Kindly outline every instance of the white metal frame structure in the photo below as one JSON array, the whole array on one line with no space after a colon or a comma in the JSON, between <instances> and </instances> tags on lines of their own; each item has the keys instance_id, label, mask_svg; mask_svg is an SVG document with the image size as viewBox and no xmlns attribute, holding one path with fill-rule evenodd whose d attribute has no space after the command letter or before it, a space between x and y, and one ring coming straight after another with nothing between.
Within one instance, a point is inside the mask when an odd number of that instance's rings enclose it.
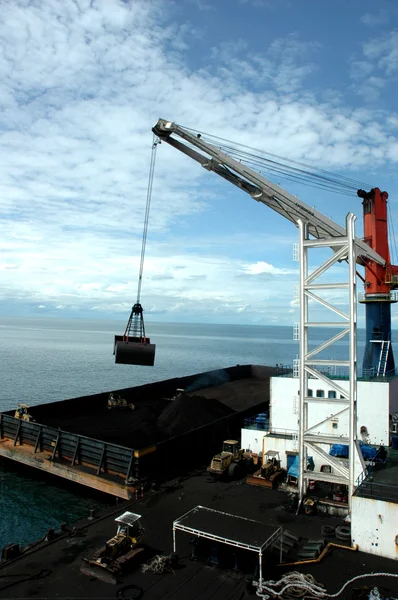
<instances>
[{"instance_id":1,"label":"white metal frame structure","mask_svg":"<svg viewBox=\"0 0 398 600\"><path fill-rule=\"evenodd\" d=\"M300 505L306 493L308 480L320 480L348 485L349 508L354 490L357 429L356 404L357 378L356 336L356 243L354 229L355 215L349 213L346 219L346 234L332 240L324 239L310 239L308 224L300 219L298 223L300 232L299 249L300 275L299 298L300 304L299 413L299 454L300 458L299 481L299 495ZM341 415L347 410L349 414L349 429L344 437L317 433L317 428ZM319 359L319 354L347 335L349 339L349 355L347 360L339 360ZM348 313L319 297L316 292L324 289L336 289L348 291ZM318 278L339 261L346 261L348 265L348 274L347 281L337 283L327 282L317 283ZM336 399L308 396L308 377L316 378L336 390ZM340 328L340 331L313 349L309 351L309 333L312 328L329 327ZM332 245L334 249L332 256L310 273L308 255L310 250ZM349 367L349 389L344 389L321 371L323 367ZM344 462L328 454L318 444L334 444L337 443L349 445L349 462L348 469ZM339 321L310 321L310 308L319 304L338 315ZM319 458L332 469L332 473L320 473L307 470L307 457L309 452ZM314 402L325 405L325 418L315 423L309 421L309 404ZM334 414L328 414L332 402L336 407Z\"/></svg>"},{"instance_id":2,"label":"white metal frame structure","mask_svg":"<svg viewBox=\"0 0 398 600\"><path fill-rule=\"evenodd\" d=\"M267 536L265 540L261 538L261 530L269 529L270 527L258 521L212 509L199 505L183 515L173 522L173 552L175 553L177 549L176 542L176 532L177 530L187 533L196 537L214 541L234 547L254 552L258 554L259 566L259 577L258 586L261 590L263 581L263 555L265 550L279 540L280 544L280 562L282 562L282 535L283 531L281 526L271 534L266 533ZM234 539L222 535L222 530L235 531ZM237 534L237 528L238 530L240 525L243 531L242 535ZM203 526L203 522L209 520L208 527ZM201 523L200 529L197 523ZM252 543L248 540L252 537Z\"/></svg>"}]
</instances>

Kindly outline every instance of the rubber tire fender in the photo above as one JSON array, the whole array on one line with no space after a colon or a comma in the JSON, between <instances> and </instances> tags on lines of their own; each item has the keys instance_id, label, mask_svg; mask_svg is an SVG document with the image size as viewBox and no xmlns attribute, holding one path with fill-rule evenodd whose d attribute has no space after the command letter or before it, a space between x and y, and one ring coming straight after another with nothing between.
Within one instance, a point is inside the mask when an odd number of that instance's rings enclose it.
<instances>
[{"instance_id":1,"label":"rubber tire fender","mask_svg":"<svg viewBox=\"0 0 398 600\"><path fill-rule=\"evenodd\" d=\"M329 537L334 537L336 528L332 526L326 525L325 525L321 527L321 534L326 536Z\"/></svg>"},{"instance_id":2,"label":"rubber tire fender","mask_svg":"<svg viewBox=\"0 0 398 600\"><path fill-rule=\"evenodd\" d=\"M129 584L131 585L126 585L122 587L117 591L116 596L118 598L126 599L131 600L141 600L144 595L144 590L140 586L133 584ZM128 595L126 594L128 591Z\"/></svg>"},{"instance_id":3,"label":"rubber tire fender","mask_svg":"<svg viewBox=\"0 0 398 600\"><path fill-rule=\"evenodd\" d=\"M347 526L337 526L335 532L336 538L343 541L349 541L351 538L351 528Z\"/></svg>"}]
</instances>

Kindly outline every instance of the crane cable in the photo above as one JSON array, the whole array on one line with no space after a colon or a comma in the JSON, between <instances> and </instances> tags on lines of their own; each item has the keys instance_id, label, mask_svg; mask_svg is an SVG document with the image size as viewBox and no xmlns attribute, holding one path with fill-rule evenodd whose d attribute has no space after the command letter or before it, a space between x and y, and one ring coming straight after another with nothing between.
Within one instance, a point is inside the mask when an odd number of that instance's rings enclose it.
<instances>
[{"instance_id":1,"label":"crane cable","mask_svg":"<svg viewBox=\"0 0 398 600\"><path fill-rule=\"evenodd\" d=\"M236 143L219 137L206 134L200 134L201 138L243 163L255 169L260 173L267 172L273 175L279 175L288 180L301 184L327 191L337 192L342 195L350 196L360 188L372 189L374 186L346 176L342 176L317 167L310 167L303 162L287 159L281 156L259 150L246 145ZM391 233L391 264L398 264L398 255L394 224L389 205L387 205L388 228ZM286 197L281 189L280 196Z\"/></svg>"},{"instance_id":2,"label":"crane cable","mask_svg":"<svg viewBox=\"0 0 398 600\"><path fill-rule=\"evenodd\" d=\"M123 335L123 340L128 341L130 337L139 338L142 342L146 343L146 339L145 326L143 316L143 309L140 303L141 292L144 264L149 218L151 201L156 158L156 150L160 140L153 136L152 150L151 155L148 181L147 196L144 220L144 225L142 239L140 263L138 280L137 301L133 306Z\"/></svg>"},{"instance_id":3,"label":"crane cable","mask_svg":"<svg viewBox=\"0 0 398 600\"><path fill-rule=\"evenodd\" d=\"M215 144L220 142L226 142L226 144L222 144L222 147L236 149L237 153L247 157L254 157L266 163L273 163L283 168L287 168L292 171L296 171L312 177L316 177L324 181L343 186L349 189L356 189L360 186L365 187L373 187L357 180L344 176L338 175L320 168L312 167L302 162L285 158L275 154L265 152L246 145L236 143L219 137L202 134L212 139L210 143ZM256 152L244 152L240 150L241 147ZM292 165L297 165L297 167L290 166L289 163ZM270 159L266 158L269 155Z\"/></svg>"},{"instance_id":4,"label":"crane cable","mask_svg":"<svg viewBox=\"0 0 398 600\"><path fill-rule=\"evenodd\" d=\"M216 136L199 132L190 128L185 127L183 128L194 134L199 135L202 139L233 156L236 160L272 173L273 174L278 174L287 179L325 190L332 191L347 195L350 195L359 188L372 188L373 186L346 176L339 175L320 168L312 167L302 162L291 159L287 159L275 154L265 152L249 146L241 144Z\"/></svg>"},{"instance_id":5,"label":"crane cable","mask_svg":"<svg viewBox=\"0 0 398 600\"><path fill-rule=\"evenodd\" d=\"M151 201L156 157L157 146L160 142L154 134L153 138L152 149L150 163L148 183L147 193L146 210L145 208L144 225L142 239L141 255L138 281L137 298L137 304L140 304L141 289L145 255L147 236Z\"/></svg>"},{"instance_id":6,"label":"crane cable","mask_svg":"<svg viewBox=\"0 0 398 600\"><path fill-rule=\"evenodd\" d=\"M241 162L251 165L258 170L280 175L285 178L299 183L303 183L309 186L350 195L360 187L368 187L368 185L341 177L331 173L327 175L320 173L299 167L294 166L287 161L283 162L265 157L242 151L227 146L223 146L219 149L226 149L230 154Z\"/></svg>"}]
</instances>

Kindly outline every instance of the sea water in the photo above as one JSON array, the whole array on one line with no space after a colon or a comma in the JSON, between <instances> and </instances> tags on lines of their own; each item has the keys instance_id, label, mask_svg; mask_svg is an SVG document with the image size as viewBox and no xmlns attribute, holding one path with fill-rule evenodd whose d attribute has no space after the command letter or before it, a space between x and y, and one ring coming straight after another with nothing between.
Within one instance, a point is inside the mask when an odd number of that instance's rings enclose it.
<instances>
[{"instance_id":1,"label":"sea water","mask_svg":"<svg viewBox=\"0 0 398 600\"><path fill-rule=\"evenodd\" d=\"M0 352L1 370L0 411L15 409L19 401L31 406L101 392L242 364L274 365L278 364L291 365L298 353L298 341L293 341L292 328L274 326L154 323L147 324L151 341L156 344L155 367L145 367L115 364L113 354L113 335L122 333L124 322L104 320L33 318L0 318ZM79 487L50 476L44 476L28 468L20 468L5 460L0 460L0 549L9 542L26 544L44 536L49 527L58 527L61 522L72 523L88 515L90 508L100 509L115 499L106 498L87 488ZM334 348L333 359L346 355L347 341L340 341ZM364 335L360 331L358 355L362 356ZM319 342L323 341L329 332L318 331Z\"/></svg>"}]
</instances>

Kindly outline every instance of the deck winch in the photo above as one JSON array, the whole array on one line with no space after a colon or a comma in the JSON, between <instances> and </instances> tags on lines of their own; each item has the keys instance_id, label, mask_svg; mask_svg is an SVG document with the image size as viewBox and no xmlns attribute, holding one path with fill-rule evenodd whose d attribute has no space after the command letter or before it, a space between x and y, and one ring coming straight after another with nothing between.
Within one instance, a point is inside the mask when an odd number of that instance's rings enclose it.
<instances>
[{"instance_id":1,"label":"deck winch","mask_svg":"<svg viewBox=\"0 0 398 600\"><path fill-rule=\"evenodd\" d=\"M146 337L143 313L143 308L140 302L141 289L144 263L149 217L156 153L157 145L161 142L158 140L153 142L150 165L146 207L144 220L139 275L138 280L137 301L133 306L123 335L115 335L114 348L115 362L121 364L125 364L147 366L153 366L155 358L155 345L150 343L150 339Z\"/></svg>"}]
</instances>

